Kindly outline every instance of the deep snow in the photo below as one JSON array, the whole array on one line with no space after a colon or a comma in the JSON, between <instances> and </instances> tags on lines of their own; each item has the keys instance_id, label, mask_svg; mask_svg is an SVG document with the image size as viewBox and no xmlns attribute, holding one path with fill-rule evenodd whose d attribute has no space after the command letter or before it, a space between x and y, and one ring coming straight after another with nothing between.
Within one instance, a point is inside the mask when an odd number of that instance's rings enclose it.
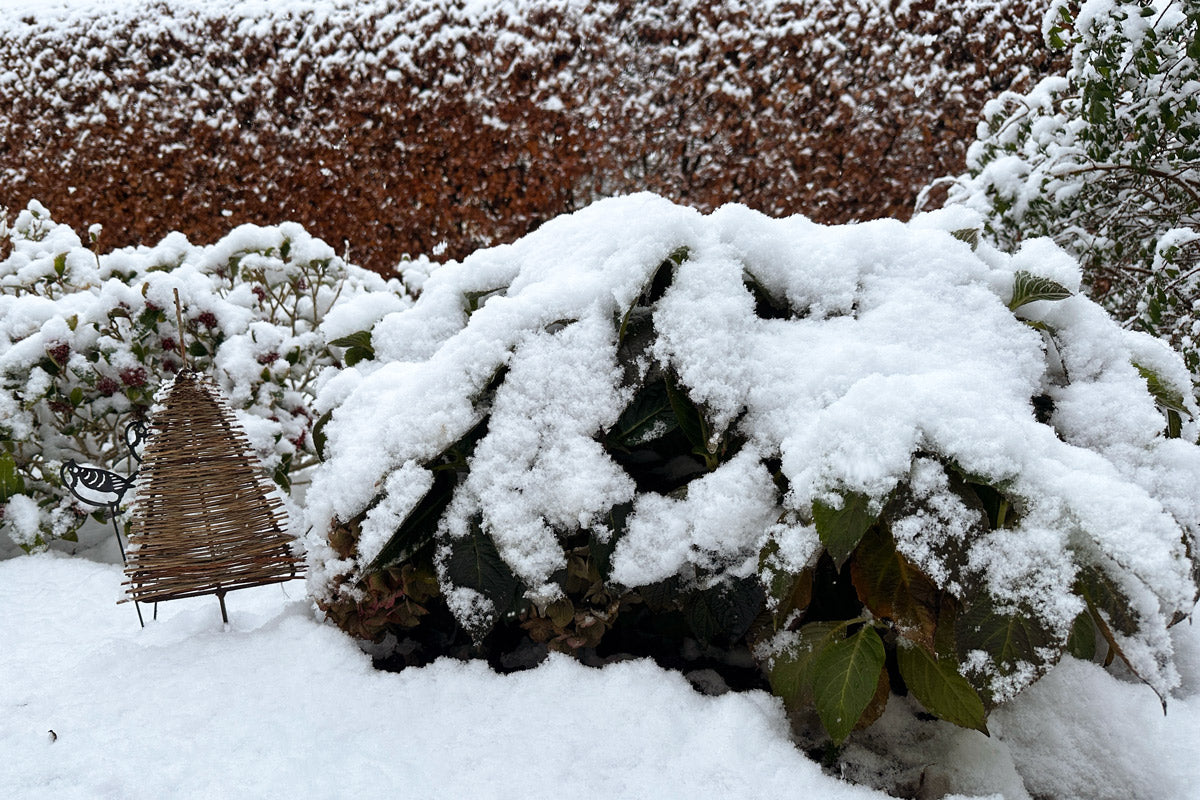
<instances>
[{"instance_id":1,"label":"deep snow","mask_svg":"<svg viewBox=\"0 0 1200 800\"><path fill-rule=\"evenodd\" d=\"M530 671L500 677L481 664L445 660L401 673L379 672L350 638L315 618L300 581L230 594L231 625L223 631L215 599L199 598L162 604L158 621L139 629L132 607L116 604L123 575L117 565L52 553L0 560L0 795L13 798L342 797L386 795L404 797L541 798L885 798L884 794L826 776L791 743L780 702L761 692L706 697L694 691L683 677L639 660L593 670L559 656ZM1069 659L991 718L992 739L939 722L918 722L897 702L869 734L852 737L848 755L862 772L926 771L929 785L989 798L1027 798L1015 768L1033 794L1055 798L1189 800L1200 780L1200 629L1186 623L1174 629L1183 682L1165 719L1147 686L1119 681L1097 666ZM871 752L885 739L892 752L885 758Z\"/></svg>"},{"instance_id":2,"label":"deep snow","mask_svg":"<svg viewBox=\"0 0 1200 800\"><path fill-rule=\"evenodd\" d=\"M788 742L786 721L776 701L764 693L703 697L681 677L641 661L594 670L555 657L538 669L502 678L482 664L446 661L398 674L379 672L347 636L314 620L301 581L230 594L231 629L223 630L213 597L162 604L158 620L139 630L132 607L115 604L122 578L119 566L50 554L0 561L0 721L0 795L13 798L318 797L784 797L805 789L825 799L882 797L827 777Z\"/></svg>"}]
</instances>

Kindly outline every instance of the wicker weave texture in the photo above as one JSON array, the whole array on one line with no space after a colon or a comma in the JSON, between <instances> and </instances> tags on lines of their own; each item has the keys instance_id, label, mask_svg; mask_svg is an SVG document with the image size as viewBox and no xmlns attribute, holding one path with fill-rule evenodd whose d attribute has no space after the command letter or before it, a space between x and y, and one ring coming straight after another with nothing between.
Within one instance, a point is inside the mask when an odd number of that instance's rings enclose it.
<instances>
[{"instance_id":1,"label":"wicker weave texture","mask_svg":"<svg viewBox=\"0 0 1200 800\"><path fill-rule=\"evenodd\" d=\"M142 602L155 602L207 594L222 596L227 591L289 580L300 574L300 564L292 549L292 537L286 533L286 514L269 481L262 476L249 443L220 392L208 378L186 370L178 374L162 408L154 415L138 478L125 585L130 599Z\"/></svg>"}]
</instances>

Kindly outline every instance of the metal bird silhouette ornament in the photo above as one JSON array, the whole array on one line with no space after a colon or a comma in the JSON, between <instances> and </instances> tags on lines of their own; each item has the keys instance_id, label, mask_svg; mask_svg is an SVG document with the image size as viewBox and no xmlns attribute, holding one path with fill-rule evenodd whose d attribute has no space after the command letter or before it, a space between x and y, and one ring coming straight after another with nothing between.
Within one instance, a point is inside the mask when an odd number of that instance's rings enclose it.
<instances>
[{"instance_id":1,"label":"metal bird silhouette ornament","mask_svg":"<svg viewBox=\"0 0 1200 800\"><path fill-rule=\"evenodd\" d=\"M79 464L70 458L61 467L60 476L64 486L81 502L105 510L111 522L123 563L127 563L126 551L117 521L125 495L135 482L137 470L126 476L97 467ZM147 430L143 420L133 420L126 426L124 437L131 458L140 464L141 460L140 447L146 436ZM144 626L140 607L135 603L139 621Z\"/></svg>"}]
</instances>

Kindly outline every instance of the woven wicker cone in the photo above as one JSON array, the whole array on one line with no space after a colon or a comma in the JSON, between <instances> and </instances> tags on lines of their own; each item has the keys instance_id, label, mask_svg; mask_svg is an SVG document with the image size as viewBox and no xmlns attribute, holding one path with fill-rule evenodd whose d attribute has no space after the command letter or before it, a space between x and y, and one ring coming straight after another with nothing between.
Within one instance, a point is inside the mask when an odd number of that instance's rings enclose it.
<instances>
[{"instance_id":1,"label":"woven wicker cone","mask_svg":"<svg viewBox=\"0 0 1200 800\"><path fill-rule=\"evenodd\" d=\"M168 393L164 407L151 420L151 437L146 446L137 484L137 502L132 522L130 555L126 568L128 600L155 602L207 594L223 595L227 591L289 580L300 575L300 565L292 550L292 537L286 533L285 512L278 498L270 496L273 486L262 476L245 435L213 383L194 372L180 372Z\"/></svg>"}]
</instances>

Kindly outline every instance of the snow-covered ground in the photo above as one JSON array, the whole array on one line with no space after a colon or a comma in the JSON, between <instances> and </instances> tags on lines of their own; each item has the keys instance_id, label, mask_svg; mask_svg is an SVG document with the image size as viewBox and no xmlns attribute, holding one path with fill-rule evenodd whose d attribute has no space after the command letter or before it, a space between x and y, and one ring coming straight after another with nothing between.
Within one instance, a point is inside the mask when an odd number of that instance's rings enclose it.
<instances>
[{"instance_id":1,"label":"snow-covered ground","mask_svg":"<svg viewBox=\"0 0 1200 800\"><path fill-rule=\"evenodd\" d=\"M380 672L346 635L313 619L302 581L230 594L231 625L224 631L213 597L162 604L158 621L139 629L133 607L116 604L122 578L120 566L49 554L0 561L0 782L0 795L11 798L337 797L787 797L797 793L826 798L866 798L883 796L827 777L788 742L786 721L778 702L763 693L702 697L681 677L639 660L596 671L558 657L531 671L499 677L482 664L447 661L397 674Z\"/></svg>"},{"instance_id":2,"label":"snow-covered ground","mask_svg":"<svg viewBox=\"0 0 1200 800\"><path fill-rule=\"evenodd\" d=\"M52 553L0 560L0 796L15 798L336 797L387 795L403 797L588 798L884 798L884 794L830 778L791 744L781 704L762 692L701 696L680 676L639 660L593 670L559 656L532 670L503 677L481 664L445 660L401 673L378 672L350 638L315 618L300 581L230 594L230 628L223 629L215 599L199 598L163 604L157 621L140 630L132 606L116 604L122 578L120 566ZM1174 628L1185 682L1164 719L1149 688L1117 680L1096 666L1069 660L991 719L992 739L938 722L914 722L901 704L849 752L866 769L872 769L871 745L881 737L909 737L898 759L930 764L928 785L979 797L1027 798L1013 767L1036 797L1190 799L1200 782L1200 630L1186 624ZM875 766L882 771L896 768L896 756Z\"/></svg>"}]
</instances>

